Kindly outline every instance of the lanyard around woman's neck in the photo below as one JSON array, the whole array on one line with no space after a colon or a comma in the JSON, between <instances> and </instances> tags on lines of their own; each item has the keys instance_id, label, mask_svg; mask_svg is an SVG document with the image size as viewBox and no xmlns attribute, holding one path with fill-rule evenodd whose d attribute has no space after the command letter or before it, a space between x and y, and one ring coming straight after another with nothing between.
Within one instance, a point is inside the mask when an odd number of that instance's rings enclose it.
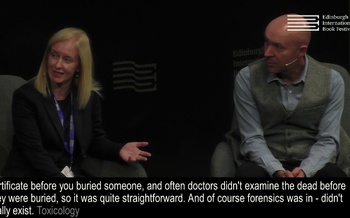
<instances>
[{"instance_id":1,"label":"lanyard around woman's neck","mask_svg":"<svg viewBox=\"0 0 350 218\"><path fill-rule=\"evenodd\" d=\"M71 107L70 114L70 124L69 139L66 139L66 137L64 137L64 144L65 148L68 152L70 155L71 167L73 163L74 144L75 143L74 138L74 130L73 111L73 96L71 92L70 94L70 103ZM59 106L58 101L57 103L56 97L54 97L56 108L63 128L63 132L65 132L64 129L64 116L63 112Z\"/></svg>"}]
</instances>

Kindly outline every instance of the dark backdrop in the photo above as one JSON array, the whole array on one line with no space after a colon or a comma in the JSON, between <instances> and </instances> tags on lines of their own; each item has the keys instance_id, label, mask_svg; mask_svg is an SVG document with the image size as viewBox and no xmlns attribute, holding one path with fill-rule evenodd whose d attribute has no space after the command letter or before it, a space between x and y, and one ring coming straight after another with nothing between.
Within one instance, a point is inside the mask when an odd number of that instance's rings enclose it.
<instances>
[{"instance_id":1,"label":"dark backdrop","mask_svg":"<svg viewBox=\"0 0 350 218\"><path fill-rule=\"evenodd\" d=\"M339 3L295 0L275 1L270 0L260 1L245 0L237 5L233 3L184 3L164 1L48 1L12 2L0 8L0 21L2 29L0 36L1 44L0 73L17 75L27 79L36 75L48 38L58 29L69 26L81 27L88 32L91 37L96 65L96 77L104 87L103 113L105 129L110 139L122 142L141 140L146 140L150 142L148 149L153 155L144 165L149 175L153 177L209 177L210 158L216 144L223 139L230 126L232 106L232 88L234 73L243 66L235 63L236 60L247 60L258 58L262 53L235 59L233 57L234 52L242 50L258 50L262 48L264 28L271 19L283 13L349 15L349 1ZM113 90L113 63L117 61L133 61L138 64L156 64L156 91L136 92L132 90ZM349 68L349 32L314 32L309 52L315 59L336 63Z\"/></svg>"}]
</instances>

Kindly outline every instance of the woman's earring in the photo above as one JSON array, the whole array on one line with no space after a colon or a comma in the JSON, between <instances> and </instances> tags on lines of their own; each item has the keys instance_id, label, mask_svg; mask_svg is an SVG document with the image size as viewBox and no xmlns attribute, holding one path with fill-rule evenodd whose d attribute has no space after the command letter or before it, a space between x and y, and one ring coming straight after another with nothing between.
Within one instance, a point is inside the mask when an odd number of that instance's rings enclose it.
<instances>
[{"instance_id":1,"label":"woman's earring","mask_svg":"<svg viewBox=\"0 0 350 218\"><path fill-rule=\"evenodd\" d=\"M80 76L80 74L78 70L75 74L75 78L79 78Z\"/></svg>"}]
</instances>

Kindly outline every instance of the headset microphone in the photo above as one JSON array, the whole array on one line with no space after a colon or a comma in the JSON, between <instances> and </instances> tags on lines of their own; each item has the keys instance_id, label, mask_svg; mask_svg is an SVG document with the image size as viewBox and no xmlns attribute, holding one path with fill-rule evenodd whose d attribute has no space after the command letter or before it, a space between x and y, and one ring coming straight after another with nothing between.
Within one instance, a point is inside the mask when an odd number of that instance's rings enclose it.
<instances>
[{"instance_id":1,"label":"headset microphone","mask_svg":"<svg viewBox=\"0 0 350 218\"><path fill-rule=\"evenodd\" d=\"M284 65L279 75L280 76L284 76L282 75L287 74L288 70L288 66L292 65L294 63L299 59L297 58L292 61Z\"/></svg>"},{"instance_id":2,"label":"headset microphone","mask_svg":"<svg viewBox=\"0 0 350 218\"><path fill-rule=\"evenodd\" d=\"M287 67L292 64L296 62L298 59L297 57L296 59L289 63L285 64L285 67Z\"/></svg>"}]
</instances>

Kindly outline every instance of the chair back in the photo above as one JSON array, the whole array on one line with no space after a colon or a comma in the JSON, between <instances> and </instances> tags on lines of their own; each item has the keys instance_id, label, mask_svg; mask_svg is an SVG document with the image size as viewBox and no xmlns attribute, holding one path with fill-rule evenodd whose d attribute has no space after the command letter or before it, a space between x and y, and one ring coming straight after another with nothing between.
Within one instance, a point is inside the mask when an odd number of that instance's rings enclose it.
<instances>
[{"instance_id":1,"label":"chair back","mask_svg":"<svg viewBox=\"0 0 350 218\"><path fill-rule=\"evenodd\" d=\"M12 75L0 75L0 133L0 172L1 172L7 159L10 150L12 145L13 131L12 118L12 114L11 110L12 106L12 96L15 89L16 89L26 82L26 80L20 77Z\"/></svg>"}]
</instances>

